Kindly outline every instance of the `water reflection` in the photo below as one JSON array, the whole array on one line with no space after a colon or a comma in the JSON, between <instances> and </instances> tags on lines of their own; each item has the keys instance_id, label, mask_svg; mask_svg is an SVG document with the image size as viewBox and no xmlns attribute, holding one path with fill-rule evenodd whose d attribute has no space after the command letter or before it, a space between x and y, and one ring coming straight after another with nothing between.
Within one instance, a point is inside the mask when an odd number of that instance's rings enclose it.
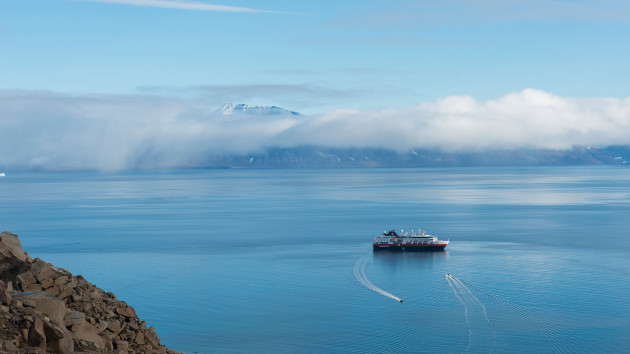
<instances>
[{"instance_id":1,"label":"water reflection","mask_svg":"<svg viewBox=\"0 0 630 354\"><path fill-rule=\"evenodd\" d=\"M441 263L449 257L449 253L446 249L439 251L411 252L374 251L372 255L372 259L374 263L378 268L385 267L390 269L415 267L422 268L432 267L437 263Z\"/></svg>"}]
</instances>

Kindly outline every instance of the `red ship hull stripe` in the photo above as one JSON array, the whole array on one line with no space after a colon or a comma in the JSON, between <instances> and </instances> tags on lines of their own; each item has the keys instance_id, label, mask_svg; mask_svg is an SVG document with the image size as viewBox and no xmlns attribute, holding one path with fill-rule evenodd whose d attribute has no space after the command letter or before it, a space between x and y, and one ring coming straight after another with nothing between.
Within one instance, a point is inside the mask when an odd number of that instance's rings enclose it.
<instances>
[{"instance_id":1,"label":"red ship hull stripe","mask_svg":"<svg viewBox=\"0 0 630 354\"><path fill-rule=\"evenodd\" d=\"M373 244L373 246L390 246L409 247L444 247L448 245L446 244Z\"/></svg>"}]
</instances>

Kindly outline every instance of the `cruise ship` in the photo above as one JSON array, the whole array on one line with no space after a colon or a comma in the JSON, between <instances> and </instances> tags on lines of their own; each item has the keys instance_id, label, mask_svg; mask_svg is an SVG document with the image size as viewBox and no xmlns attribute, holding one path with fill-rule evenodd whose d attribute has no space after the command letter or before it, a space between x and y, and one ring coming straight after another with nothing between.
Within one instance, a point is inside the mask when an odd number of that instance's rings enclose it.
<instances>
[{"instance_id":1,"label":"cruise ship","mask_svg":"<svg viewBox=\"0 0 630 354\"><path fill-rule=\"evenodd\" d=\"M400 235L393 230L385 231L382 235L374 237L373 246L373 251L379 251L383 250L388 251L443 251L450 241L446 241L440 240L435 236L430 235L423 231L413 232L404 232L402 229Z\"/></svg>"}]
</instances>

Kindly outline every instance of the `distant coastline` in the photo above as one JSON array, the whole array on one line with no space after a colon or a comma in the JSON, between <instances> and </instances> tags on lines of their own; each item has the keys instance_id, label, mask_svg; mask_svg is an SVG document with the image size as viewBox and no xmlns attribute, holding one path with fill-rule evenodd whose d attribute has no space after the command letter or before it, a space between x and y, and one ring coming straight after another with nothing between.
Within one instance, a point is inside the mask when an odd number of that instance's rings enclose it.
<instances>
[{"instance_id":1,"label":"distant coastline","mask_svg":"<svg viewBox=\"0 0 630 354\"><path fill-rule=\"evenodd\" d=\"M371 168L423 168L474 167L539 166L587 166L591 165L630 166L630 145L617 145L604 147L577 146L570 149L559 150L549 149L505 149L474 151L446 151L438 149L416 149L405 151L398 151L382 148L338 148L318 146L283 147L270 147L254 152L237 154L210 152L203 154L195 161L173 163L166 157L155 155L140 158L127 166L114 170L233 169L287 169L296 168L300 169ZM100 168L79 168L75 166L57 166L53 169L43 166L21 165L11 167L15 171L94 171Z\"/></svg>"},{"instance_id":2,"label":"distant coastline","mask_svg":"<svg viewBox=\"0 0 630 354\"><path fill-rule=\"evenodd\" d=\"M247 154L210 154L195 165L170 166L176 168L295 168L399 168L434 167L487 167L510 166L545 166L600 165L630 165L630 146L610 146L601 148L589 147L576 147L565 150L541 149L510 149L479 151L452 152L435 149L416 149L403 152L381 148L334 148L315 146L283 148L277 147ZM150 164L138 160L137 167L141 169L151 169L156 160L152 160Z\"/></svg>"}]
</instances>

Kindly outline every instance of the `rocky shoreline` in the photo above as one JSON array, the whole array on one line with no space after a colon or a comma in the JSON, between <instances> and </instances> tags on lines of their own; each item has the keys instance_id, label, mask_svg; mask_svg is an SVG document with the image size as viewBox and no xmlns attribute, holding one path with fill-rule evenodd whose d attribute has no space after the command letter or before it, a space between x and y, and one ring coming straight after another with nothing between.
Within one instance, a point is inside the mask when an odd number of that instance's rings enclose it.
<instances>
[{"instance_id":1,"label":"rocky shoreline","mask_svg":"<svg viewBox=\"0 0 630 354\"><path fill-rule=\"evenodd\" d=\"M106 292L85 280L81 275L74 276L67 270L55 267L38 258L33 259L23 250L18 236L5 231L0 236L0 353L75 353L79 352L96 353L160 353L177 354L160 344L160 340L153 327L146 328L146 322L139 319L133 308L123 301L118 300L113 293Z\"/></svg>"}]
</instances>

